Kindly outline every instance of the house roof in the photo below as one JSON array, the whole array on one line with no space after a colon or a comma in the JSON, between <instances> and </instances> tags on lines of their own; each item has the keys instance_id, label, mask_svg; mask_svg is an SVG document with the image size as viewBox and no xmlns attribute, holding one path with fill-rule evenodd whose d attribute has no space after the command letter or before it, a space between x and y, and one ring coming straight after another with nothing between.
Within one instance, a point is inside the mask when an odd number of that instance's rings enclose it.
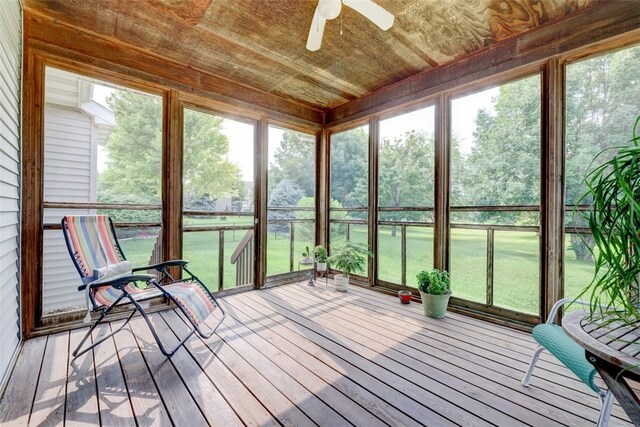
<instances>
[{"instance_id":1,"label":"house roof","mask_svg":"<svg viewBox=\"0 0 640 427\"><path fill-rule=\"evenodd\" d=\"M396 16L391 30L383 31L353 9L344 6L339 18L327 22L321 49L315 52L307 51L305 44L317 0L194 0L190 2L170 0L25 0L27 10L134 47L146 50L200 70L318 109L326 110L334 108L410 76L448 63L488 46L590 6L595 0L374 0Z\"/></svg>"}]
</instances>

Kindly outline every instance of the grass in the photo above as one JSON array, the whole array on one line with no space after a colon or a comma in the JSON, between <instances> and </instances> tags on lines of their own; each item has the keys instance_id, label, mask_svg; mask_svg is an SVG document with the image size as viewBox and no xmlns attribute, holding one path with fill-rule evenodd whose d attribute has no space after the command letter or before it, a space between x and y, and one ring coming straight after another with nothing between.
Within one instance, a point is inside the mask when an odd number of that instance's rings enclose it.
<instances>
[{"instance_id":1,"label":"grass","mask_svg":"<svg viewBox=\"0 0 640 427\"><path fill-rule=\"evenodd\" d=\"M528 313L538 313L540 261L539 256L539 236L532 232L518 232L496 231L494 254L494 305ZM451 273L453 294L458 297L482 303L486 302L487 231L481 230L451 229ZM190 268L212 289L218 289L218 245L219 231L185 232L183 239L183 258L190 260ZM407 227L407 285L415 287L415 276L421 270L431 269L433 262L433 229L421 227ZM401 243L399 227L394 238L391 226L380 226L378 233L379 249L378 265L379 279L400 284L401 276ZM567 243L565 251L565 296L575 296L591 281L593 273L593 262L577 260ZM289 244L289 234L268 233L267 246L267 272L268 276L289 272L290 265ZM235 287L235 266L230 263L231 255L246 231L226 231L225 235L224 256L224 287ZM129 259L138 265L147 263L155 238L121 240L121 244ZM293 270L298 270L298 263L306 246L312 247L312 224L297 224L295 232L296 240L294 245ZM353 225L350 231L351 240L363 243L367 242L367 230L365 225ZM333 224L331 232L334 243L344 238L345 230Z\"/></svg>"}]
</instances>

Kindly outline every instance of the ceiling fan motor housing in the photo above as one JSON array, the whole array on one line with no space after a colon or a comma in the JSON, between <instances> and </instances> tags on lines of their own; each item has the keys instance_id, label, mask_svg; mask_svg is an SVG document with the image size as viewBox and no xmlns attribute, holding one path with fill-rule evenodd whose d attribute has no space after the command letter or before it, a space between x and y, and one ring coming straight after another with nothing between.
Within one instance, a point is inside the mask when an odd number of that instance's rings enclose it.
<instances>
[{"instance_id":1,"label":"ceiling fan motor housing","mask_svg":"<svg viewBox=\"0 0 640 427\"><path fill-rule=\"evenodd\" d=\"M339 15L341 11L342 1L340 0L319 0L317 8L318 8L318 12L324 19L329 20L335 19Z\"/></svg>"}]
</instances>

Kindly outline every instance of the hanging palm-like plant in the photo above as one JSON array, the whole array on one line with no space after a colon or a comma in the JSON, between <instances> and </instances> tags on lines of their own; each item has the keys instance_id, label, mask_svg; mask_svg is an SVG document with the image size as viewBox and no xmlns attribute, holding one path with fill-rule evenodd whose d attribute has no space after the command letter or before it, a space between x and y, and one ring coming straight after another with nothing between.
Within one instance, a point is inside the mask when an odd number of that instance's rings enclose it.
<instances>
[{"instance_id":1,"label":"hanging palm-like plant","mask_svg":"<svg viewBox=\"0 0 640 427\"><path fill-rule=\"evenodd\" d=\"M635 122L633 136L628 145L606 149L594 159L593 164L597 163L602 156L608 156L612 150L616 153L611 159L599 165L588 174L584 181L588 189L577 204L590 202L586 215L594 243L594 247L589 246L595 260L595 273L593 281L581 292L579 298L589 296L591 304L591 317L597 312L601 318L604 314L624 319L639 318L638 300L640 280L640 138L636 132L640 120L640 116Z\"/></svg>"}]
</instances>

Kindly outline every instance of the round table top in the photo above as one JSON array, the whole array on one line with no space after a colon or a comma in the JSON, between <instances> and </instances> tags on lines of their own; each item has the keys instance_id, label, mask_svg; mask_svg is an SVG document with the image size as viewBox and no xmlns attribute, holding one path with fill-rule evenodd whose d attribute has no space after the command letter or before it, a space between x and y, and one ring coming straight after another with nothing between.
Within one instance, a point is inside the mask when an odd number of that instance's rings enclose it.
<instances>
[{"instance_id":1,"label":"round table top","mask_svg":"<svg viewBox=\"0 0 640 427\"><path fill-rule=\"evenodd\" d=\"M600 319L588 320L589 313L585 311L577 311L566 314L563 318L562 326L566 333L580 345L594 355L606 361L640 375L640 322L632 324L626 324L620 321L609 321Z\"/></svg>"}]
</instances>

